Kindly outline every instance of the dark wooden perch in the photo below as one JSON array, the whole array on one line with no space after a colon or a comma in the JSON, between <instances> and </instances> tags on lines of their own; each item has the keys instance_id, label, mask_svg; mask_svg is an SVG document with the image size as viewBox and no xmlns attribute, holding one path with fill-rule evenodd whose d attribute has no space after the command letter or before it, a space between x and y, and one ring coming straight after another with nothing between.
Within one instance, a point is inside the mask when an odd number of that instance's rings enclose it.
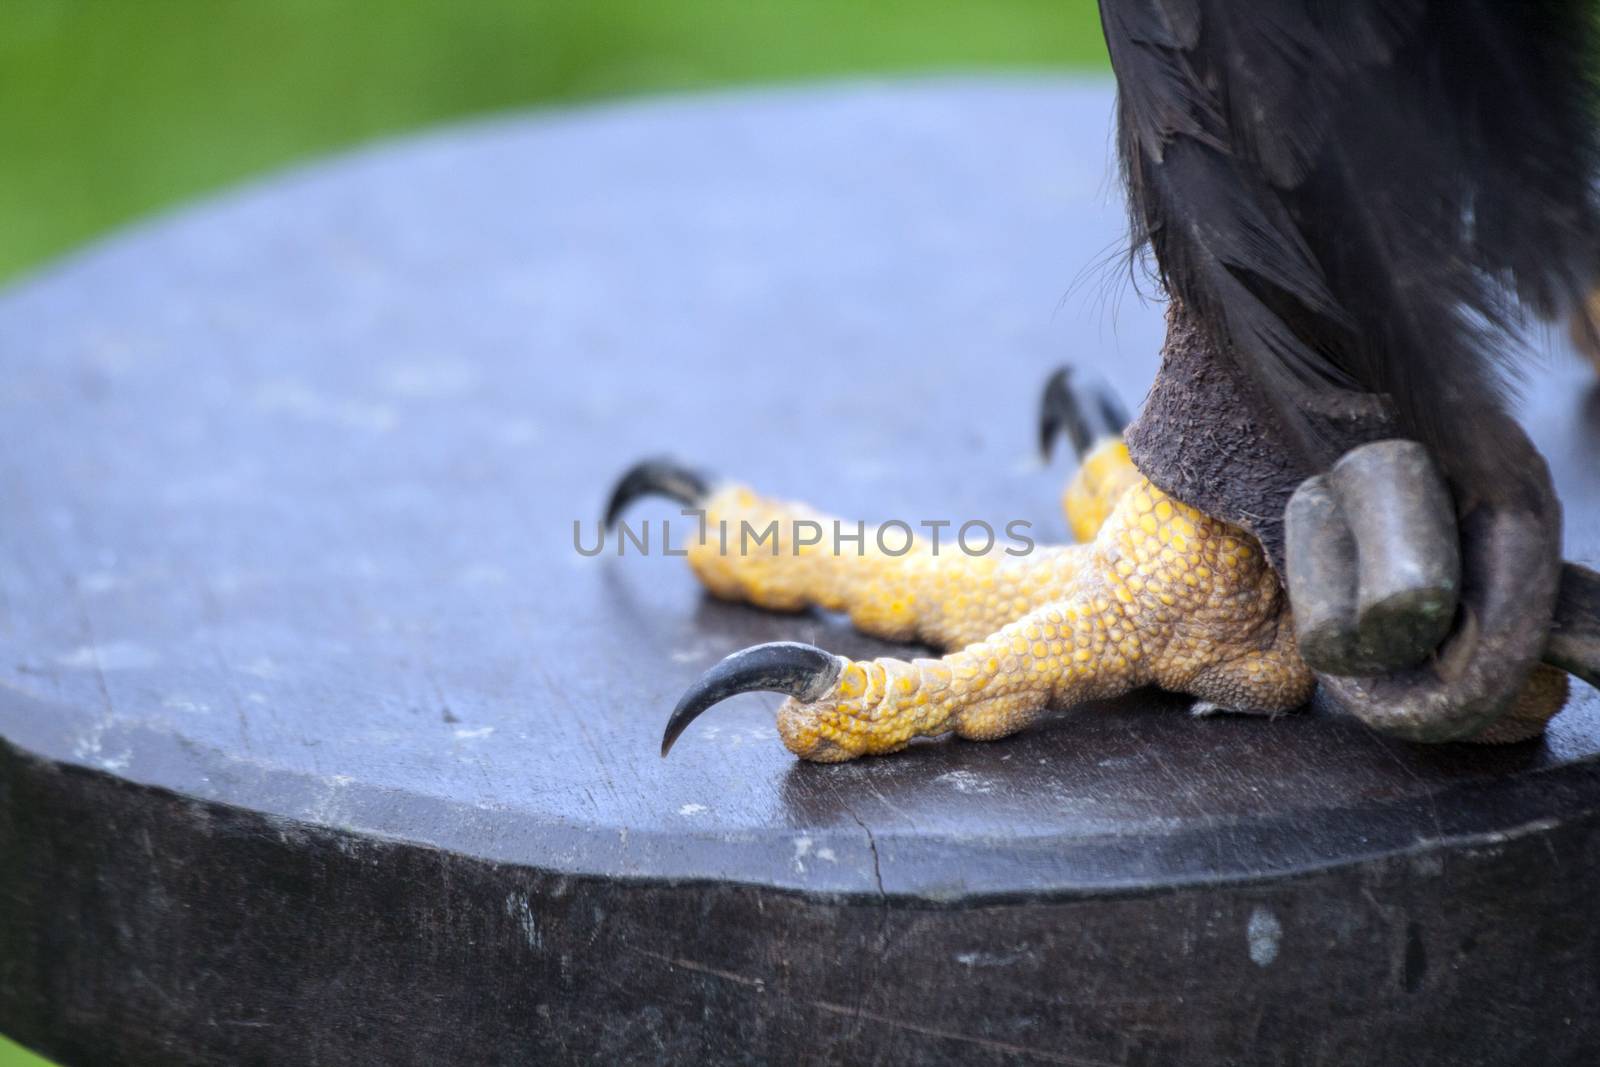
<instances>
[{"instance_id":1,"label":"dark wooden perch","mask_svg":"<svg viewBox=\"0 0 1600 1067\"><path fill-rule=\"evenodd\" d=\"M678 559L582 558L571 544L574 519L589 544L610 475L664 444L776 491L867 518L1029 518L1042 540L1065 536L1054 503L1063 473L1024 465L1038 383L1063 357L1100 365L1130 400L1150 383L1163 327L1157 310L1126 304L1116 332L1079 296L1051 315L1076 270L1115 242L1122 218L1104 196L1109 89L1047 81L912 84L648 104L453 131L299 172L116 239L0 296L0 959L0 1030L67 1062L719 1062L1580 1062L1600 1044L1592 993L1600 982L1600 699L1584 688L1546 741L1498 749L1407 746L1320 710L1275 721L1188 718L1180 701L1153 694L1076 714L1001 744L946 743L838 768L797 764L774 740L770 700L750 696L658 759L659 729L676 693L724 652L766 639L810 640L855 655L888 650L820 616L778 617L704 600ZM1524 415L1565 496L1570 558L1600 553L1599 407L1575 364L1538 381Z\"/></svg>"}]
</instances>

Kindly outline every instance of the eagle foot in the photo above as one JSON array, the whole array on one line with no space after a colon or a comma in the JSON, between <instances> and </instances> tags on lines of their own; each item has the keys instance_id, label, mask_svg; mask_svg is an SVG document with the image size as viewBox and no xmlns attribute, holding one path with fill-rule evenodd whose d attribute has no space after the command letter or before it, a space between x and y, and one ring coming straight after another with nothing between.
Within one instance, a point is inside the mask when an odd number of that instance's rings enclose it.
<instances>
[{"instance_id":1,"label":"eagle foot","mask_svg":"<svg viewBox=\"0 0 1600 1067\"><path fill-rule=\"evenodd\" d=\"M1538 735L1567 698L1565 673L1515 656L1533 627L1514 592L1520 582L1537 586L1549 522L1481 507L1458 516L1446 487L1421 447L1391 440L1354 449L1327 474L1306 481L1287 509L1287 592L1252 535L1171 498L1137 472L1119 435L1125 418L1109 392L1063 370L1048 381L1040 411L1040 444L1047 458L1058 434L1069 438L1080 463L1061 500L1078 544L970 554L902 530L891 537L659 458L635 465L620 478L606 509L608 526L639 496L665 495L699 515L700 535L686 549L690 568L713 595L776 611L839 610L867 634L947 649L943 658L850 660L808 645L780 642L738 651L697 679L673 710L662 743L663 756L695 718L728 696L757 689L785 694L777 722L784 744L802 758L828 763L896 751L918 737L1000 738L1030 725L1047 711L1153 684L1197 697L1196 707L1278 714L1303 704L1319 678L1337 702L1381 730L1414 739L1510 742Z\"/></svg>"},{"instance_id":2,"label":"eagle foot","mask_svg":"<svg viewBox=\"0 0 1600 1067\"><path fill-rule=\"evenodd\" d=\"M1072 440L1081 464L1063 499L1070 524L1085 543L972 554L908 535L886 542L873 528L838 522L801 504L778 501L659 459L635 467L622 477L607 512L614 520L638 495L667 495L700 513L702 535L687 547L689 565L713 595L783 612L817 607L846 613L858 628L882 638L921 642L950 651L941 658L852 661L806 645L779 643L742 650L711 669L687 691L668 721L663 753L697 715L734 693L761 689L787 695L777 714L780 735L791 752L826 763L896 751L915 738L954 734L971 739L994 739L1021 730L1054 707L1067 706L1153 684L1226 707L1275 712L1296 708L1308 698L1314 679L1294 648L1293 626L1279 582L1255 539L1168 496L1138 474L1118 436L1121 413L1107 398L1057 376L1049 385L1041 419L1046 444L1062 428ZM853 535L843 550L831 534L839 528Z\"/></svg>"}]
</instances>

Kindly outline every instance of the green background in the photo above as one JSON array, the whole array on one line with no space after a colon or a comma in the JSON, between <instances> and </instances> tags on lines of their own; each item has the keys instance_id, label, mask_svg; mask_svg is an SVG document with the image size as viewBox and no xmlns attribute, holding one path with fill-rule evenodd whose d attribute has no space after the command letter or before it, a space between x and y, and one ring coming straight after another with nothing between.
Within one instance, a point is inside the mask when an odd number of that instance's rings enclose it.
<instances>
[{"instance_id":1,"label":"green background","mask_svg":"<svg viewBox=\"0 0 1600 1067\"><path fill-rule=\"evenodd\" d=\"M370 0L0 0L0 281L123 223L271 168L359 142L467 115L567 101L855 73L946 71L980 68L1104 68L1106 61L1094 0ZM45 1063L0 1038L0 1067Z\"/></svg>"}]
</instances>

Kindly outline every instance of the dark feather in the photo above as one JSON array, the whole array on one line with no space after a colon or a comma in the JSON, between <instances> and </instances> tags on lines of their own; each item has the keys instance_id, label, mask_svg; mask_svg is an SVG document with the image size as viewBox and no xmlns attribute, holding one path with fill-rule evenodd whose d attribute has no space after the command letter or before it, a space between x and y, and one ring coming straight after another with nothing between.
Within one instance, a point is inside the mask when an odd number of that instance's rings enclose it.
<instances>
[{"instance_id":1,"label":"dark feather","mask_svg":"<svg viewBox=\"0 0 1600 1067\"><path fill-rule=\"evenodd\" d=\"M1490 495L1511 476L1483 415L1503 407L1508 362L1526 311L1550 317L1574 305L1596 276L1600 258L1600 217L1596 210L1592 4L1582 0L1099 0L1119 92L1119 142L1129 192L1134 245L1152 249L1162 282L1224 355L1237 363L1315 467L1331 462L1313 415L1339 389L1386 395L1403 432L1430 445L1462 487Z\"/></svg>"}]
</instances>

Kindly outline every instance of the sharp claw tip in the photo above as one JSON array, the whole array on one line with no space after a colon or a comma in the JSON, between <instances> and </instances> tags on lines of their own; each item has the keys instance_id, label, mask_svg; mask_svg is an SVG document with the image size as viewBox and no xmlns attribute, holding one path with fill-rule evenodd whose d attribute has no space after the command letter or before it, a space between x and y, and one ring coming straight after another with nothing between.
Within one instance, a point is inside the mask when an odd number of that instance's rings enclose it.
<instances>
[{"instance_id":1,"label":"sharp claw tip","mask_svg":"<svg viewBox=\"0 0 1600 1067\"><path fill-rule=\"evenodd\" d=\"M1041 417L1039 428L1039 439L1038 444L1041 460L1047 464L1053 459L1054 446L1058 428L1054 420L1048 413Z\"/></svg>"},{"instance_id":2,"label":"sharp claw tip","mask_svg":"<svg viewBox=\"0 0 1600 1067\"><path fill-rule=\"evenodd\" d=\"M752 691L777 692L804 700L819 698L837 679L841 666L839 658L814 646L796 642L772 642L737 651L706 671L685 692L670 715L662 738L660 754L665 757L686 728L706 710L731 696Z\"/></svg>"}]
</instances>

